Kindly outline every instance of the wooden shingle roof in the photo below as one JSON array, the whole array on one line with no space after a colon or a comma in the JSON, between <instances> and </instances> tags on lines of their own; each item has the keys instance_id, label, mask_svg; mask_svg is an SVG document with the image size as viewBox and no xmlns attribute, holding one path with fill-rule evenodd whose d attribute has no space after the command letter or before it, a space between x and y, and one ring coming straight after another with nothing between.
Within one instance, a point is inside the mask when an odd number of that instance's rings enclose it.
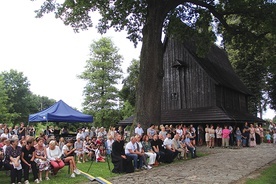
<instances>
[{"instance_id":1,"label":"wooden shingle roof","mask_svg":"<svg viewBox=\"0 0 276 184\"><path fill-rule=\"evenodd\" d=\"M238 122L244 123L245 121L250 122L263 122L265 121L248 113L244 112L237 112L230 110L225 109L215 106L213 107L206 107L190 109L167 110L162 111L161 119L162 123L166 124L166 122L169 123L177 123L181 122L186 123L192 122L196 123L211 122L235 122L240 123Z\"/></svg>"},{"instance_id":2,"label":"wooden shingle roof","mask_svg":"<svg viewBox=\"0 0 276 184\"><path fill-rule=\"evenodd\" d=\"M229 88L247 95L251 95L251 93L243 83L233 69L226 53L226 52L215 45L211 46L211 47L206 57L202 58L201 58L197 56L195 46L190 42L185 42L184 45L185 47L195 59L196 61L205 71L216 83L218 85L220 85Z\"/></svg>"}]
</instances>

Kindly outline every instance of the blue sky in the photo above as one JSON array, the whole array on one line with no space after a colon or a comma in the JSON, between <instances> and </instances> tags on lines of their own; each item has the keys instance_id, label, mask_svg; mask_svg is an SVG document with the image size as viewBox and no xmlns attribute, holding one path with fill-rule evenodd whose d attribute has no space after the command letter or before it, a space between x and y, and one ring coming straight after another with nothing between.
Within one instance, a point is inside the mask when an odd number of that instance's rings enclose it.
<instances>
[{"instance_id":1,"label":"blue sky","mask_svg":"<svg viewBox=\"0 0 276 184\"><path fill-rule=\"evenodd\" d=\"M82 92L85 82L76 77L84 70L85 62L89 57L89 46L93 40L99 40L101 36L95 28L91 28L87 31L82 31L76 34L71 27L64 25L62 21L54 18L54 14L50 14L40 19L35 18L34 10L39 8L42 0L30 1L32 0L5 0L1 2L0 11L0 20L1 24L0 35L0 72L12 69L23 72L31 84L30 89L33 93L42 96L46 96L57 101L61 99L71 106L81 110L81 104L83 100ZM120 49L119 53L124 57L123 69L125 74L131 60L139 58L141 44L135 49L133 44L126 37L126 32L118 33L111 30L103 36L111 37L116 46ZM275 111L269 110L264 114L264 118L273 118L275 115Z\"/></svg>"}]
</instances>

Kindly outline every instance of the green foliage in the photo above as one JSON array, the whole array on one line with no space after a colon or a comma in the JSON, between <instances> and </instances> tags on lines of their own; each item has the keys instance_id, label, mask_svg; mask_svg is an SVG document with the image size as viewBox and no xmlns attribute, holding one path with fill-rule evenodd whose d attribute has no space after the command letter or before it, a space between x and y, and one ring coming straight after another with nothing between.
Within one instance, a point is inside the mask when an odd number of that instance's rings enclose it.
<instances>
[{"instance_id":1,"label":"green foliage","mask_svg":"<svg viewBox=\"0 0 276 184\"><path fill-rule=\"evenodd\" d=\"M43 108L47 108L55 102L55 100L52 100L47 97L42 97L32 94L29 88L30 85L27 77L24 77L23 73L15 70L11 70L8 72L2 72L0 75L0 110L1 114L0 117L0 121L10 124L17 124L22 121L27 123L29 114L38 112Z\"/></svg>"},{"instance_id":2,"label":"green foliage","mask_svg":"<svg viewBox=\"0 0 276 184\"><path fill-rule=\"evenodd\" d=\"M37 12L37 16L40 17L47 13L52 12L66 24L71 26L77 31L91 27L94 14L90 12L97 12L101 15L97 27L100 33L105 33L108 29L113 28L117 31L126 30L128 33L128 38L136 45L139 41L143 41L143 45L141 53L141 65L139 83L139 90L137 90L136 103L136 109L138 121L143 122L149 121L158 124L161 116L161 97L162 93L160 89L162 82L162 58L164 50L161 47L162 32L174 34L180 22L192 29L192 32L198 39L196 43L199 47L198 54L203 55L215 38L214 34L223 36L223 43L239 44L242 43L244 47L235 46L234 49L245 49L260 44L260 48L269 45L266 38L269 34L275 35L275 1L251 0L245 0L233 1L223 0L219 1L215 0L190 1L178 0L173 1L163 0L149 0L145 1L131 0L119 0L113 1L107 0L97 1L93 0L89 1L81 0L77 1L67 0L60 4L57 1L45 0L43 4ZM261 56L258 61L261 72L261 77L268 76L263 72L262 63L263 63L262 52L257 52L257 54L246 58L244 61L250 61L252 66L250 72L258 70L253 67L254 57ZM89 93L86 96L90 96L90 92L98 87L91 85L86 87L85 91ZM258 89L256 99L254 106L262 99ZM94 106L95 101L90 100L86 97L86 106L91 103L90 107ZM274 86L276 80L270 80L270 85ZM273 96L274 92L270 90L267 95ZM102 72L99 71L94 74L100 77ZM263 88L263 79L260 84ZM259 50L253 49L252 53ZM189 37L185 31L184 35ZM251 75L256 73L249 73Z\"/></svg>"},{"instance_id":3,"label":"green foliage","mask_svg":"<svg viewBox=\"0 0 276 184\"><path fill-rule=\"evenodd\" d=\"M138 60L132 60L130 65L127 70L128 74L128 75L123 81L123 86L119 94L120 94L120 97L126 102L127 100L129 104L133 107L135 107L136 97L137 88L139 75L140 64Z\"/></svg>"},{"instance_id":4,"label":"green foliage","mask_svg":"<svg viewBox=\"0 0 276 184\"><path fill-rule=\"evenodd\" d=\"M8 105L7 103L8 99L8 94L7 96L6 91L4 86L4 82L1 76L0 77L0 123L4 123L8 121L9 120Z\"/></svg>"},{"instance_id":5,"label":"green foliage","mask_svg":"<svg viewBox=\"0 0 276 184\"><path fill-rule=\"evenodd\" d=\"M276 85L275 78L276 73L275 60L276 39L275 34L275 30L271 23L275 21L275 3L267 3L261 4L261 1L251 1L247 11L252 11L246 15L234 14L227 16L227 22L233 27L239 27L239 31L225 32L224 35L225 45L230 57L230 59L236 71L243 81L252 92L252 96L249 101L249 110L253 113L261 112L266 109L266 107L269 103L271 108L276 109L276 95L275 89ZM270 12L271 16L266 15L265 11ZM241 31L248 34L238 34ZM251 13L254 12L254 15Z\"/></svg>"},{"instance_id":6,"label":"green foliage","mask_svg":"<svg viewBox=\"0 0 276 184\"><path fill-rule=\"evenodd\" d=\"M84 91L85 97L84 104L83 102L85 112L94 115L94 123L97 125L108 125L113 124L117 121L118 114L116 109L118 109L118 102L119 98L118 94L118 90L116 86L121 78L122 78L121 69L122 56L118 54L118 49L113 43L111 39L103 37L99 40L95 41L91 44L90 53L90 59L86 61L85 71L78 77L87 81ZM113 117L108 115L117 115L117 116Z\"/></svg>"},{"instance_id":7,"label":"green foliage","mask_svg":"<svg viewBox=\"0 0 276 184\"><path fill-rule=\"evenodd\" d=\"M25 107L28 103L30 98L31 93L29 89L29 82L22 72L18 72L15 70L11 70L8 72L2 72L2 76L4 81L4 85L6 90L6 95L7 93L8 97L7 103L9 104L8 109L9 113L13 114L14 119L11 120L14 121L26 121L27 118L29 114L29 109Z\"/></svg>"},{"instance_id":8,"label":"green foliage","mask_svg":"<svg viewBox=\"0 0 276 184\"><path fill-rule=\"evenodd\" d=\"M132 106L128 100L124 102L121 109L122 119L125 119L133 115L135 111L135 106Z\"/></svg>"}]
</instances>

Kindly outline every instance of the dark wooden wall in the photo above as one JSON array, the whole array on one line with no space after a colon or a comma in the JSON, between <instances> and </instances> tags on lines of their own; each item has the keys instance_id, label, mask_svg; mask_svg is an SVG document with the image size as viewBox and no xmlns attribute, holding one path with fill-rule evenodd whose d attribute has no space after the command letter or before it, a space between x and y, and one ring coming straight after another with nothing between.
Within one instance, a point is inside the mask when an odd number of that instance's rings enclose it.
<instances>
[{"instance_id":1,"label":"dark wooden wall","mask_svg":"<svg viewBox=\"0 0 276 184\"><path fill-rule=\"evenodd\" d=\"M216 86L216 102L218 107L222 107L228 109L234 110L236 111L247 112L247 99L245 95L243 94L222 86Z\"/></svg>"},{"instance_id":2,"label":"dark wooden wall","mask_svg":"<svg viewBox=\"0 0 276 184\"><path fill-rule=\"evenodd\" d=\"M164 74L163 85L162 108L164 110L170 110L191 108L206 107L215 106L216 104L215 96L216 90L214 82L195 60L187 50L181 43L170 40L167 43L166 50L164 54ZM177 60L183 64L183 66L178 68L173 67L177 61Z\"/></svg>"},{"instance_id":3,"label":"dark wooden wall","mask_svg":"<svg viewBox=\"0 0 276 184\"><path fill-rule=\"evenodd\" d=\"M209 107L216 106L239 111L247 112L247 100L244 94L217 84L198 63L195 59L190 53L184 46L181 42L169 39L166 46L166 50L164 54L164 74L163 85L162 106L162 110L169 110L186 109L204 107ZM172 67L177 65L177 63L183 65L178 67Z\"/></svg>"}]
</instances>

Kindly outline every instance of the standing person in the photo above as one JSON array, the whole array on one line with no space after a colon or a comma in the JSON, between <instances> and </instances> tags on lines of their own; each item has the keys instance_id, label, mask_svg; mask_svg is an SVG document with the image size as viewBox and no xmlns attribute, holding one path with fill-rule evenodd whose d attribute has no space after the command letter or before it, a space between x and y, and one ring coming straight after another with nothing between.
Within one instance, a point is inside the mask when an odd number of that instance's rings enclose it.
<instances>
[{"instance_id":1,"label":"standing person","mask_svg":"<svg viewBox=\"0 0 276 184\"><path fill-rule=\"evenodd\" d=\"M27 136L26 135L26 128L23 121L22 123L21 121L20 126L20 127L18 131L18 137L20 141L23 137Z\"/></svg>"},{"instance_id":2,"label":"standing person","mask_svg":"<svg viewBox=\"0 0 276 184\"><path fill-rule=\"evenodd\" d=\"M163 138L163 141L166 137L167 133L167 131L166 131L164 126L161 126L161 131L159 132L159 136L160 134Z\"/></svg>"},{"instance_id":3,"label":"standing person","mask_svg":"<svg viewBox=\"0 0 276 184\"><path fill-rule=\"evenodd\" d=\"M195 147L196 143L196 133L195 129L191 123L189 131L190 136L189 137L191 142Z\"/></svg>"},{"instance_id":4,"label":"standing person","mask_svg":"<svg viewBox=\"0 0 276 184\"><path fill-rule=\"evenodd\" d=\"M138 123L136 128L135 129L135 135L140 135L138 136L142 137L144 133L143 128L141 128L141 124L139 123Z\"/></svg>"},{"instance_id":5,"label":"standing person","mask_svg":"<svg viewBox=\"0 0 276 184\"><path fill-rule=\"evenodd\" d=\"M221 147L222 143L222 129L219 124L218 126L217 124L216 133L216 138L217 146L220 147Z\"/></svg>"},{"instance_id":6,"label":"standing person","mask_svg":"<svg viewBox=\"0 0 276 184\"><path fill-rule=\"evenodd\" d=\"M57 141L53 140L49 142L49 146L46 150L48 160L50 160L50 162L53 168L53 174L56 175L58 171L64 167L65 165L61 158L62 154L61 150L59 148L56 144L56 142Z\"/></svg>"},{"instance_id":7,"label":"standing person","mask_svg":"<svg viewBox=\"0 0 276 184\"><path fill-rule=\"evenodd\" d=\"M49 160L47 160L46 148L44 144L44 139L42 138L38 138L37 141L37 145L35 147L35 161L39 170L39 180L42 181L42 172L45 171L45 178L46 180L50 180L49 177L50 164Z\"/></svg>"},{"instance_id":8,"label":"standing person","mask_svg":"<svg viewBox=\"0 0 276 184\"><path fill-rule=\"evenodd\" d=\"M14 135L18 135L19 130L19 126L17 125L16 125L13 130L14 134Z\"/></svg>"},{"instance_id":9,"label":"standing person","mask_svg":"<svg viewBox=\"0 0 276 184\"><path fill-rule=\"evenodd\" d=\"M204 135L204 131L202 125L200 125L198 126L198 130L199 140L198 145L201 146L203 145ZM185 137L186 131L185 133L183 132L184 137ZM183 137L182 135L181 138L182 137Z\"/></svg>"},{"instance_id":10,"label":"standing person","mask_svg":"<svg viewBox=\"0 0 276 184\"><path fill-rule=\"evenodd\" d=\"M260 135L261 143L263 143L264 137L264 131L261 124L259 125Z\"/></svg>"},{"instance_id":11,"label":"standing person","mask_svg":"<svg viewBox=\"0 0 276 184\"><path fill-rule=\"evenodd\" d=\"M208 148L210 139L209 132L209 126L210 125L206 124L205 131L205 137L206 145Z\"/></svg>"},{"instance_id":12,"label":"standing person","mask_svg":"<svg viewBox=\"0 0 276 184\"><path fill-rule=\"evenodd\" d=\"M150 140L152 140L154 135L156 134L156 132L154 128L155 127L154 124L151 124L149 128L147 130L147 135L148 135Z\"/></svg>"},{"instance_id":13,"label":"standing person","mask_svg":"<svg viewBox=\"0 0 276 184\"><path fill-rule=\"evenodd\" d=\"M244 136L246 137L245 141L246 139L246 147L249 147L249 140L250 132L249 127L247 122L246 121L243 129Z\"/></svg>"},{"instance_id":14,"label":"standing person","mask_svg":"<svg viewBox=\"0 0 276 184\"><path fill-rule=\"evenodd\" d=\"M215 136L215 130L213 125L212 124L209 130L209 135L210 139L209 142L209 146L210 148L214 148Z\"/></svg>"},{"instance_id":15,"label":"standing person","mask_svg":"<svg viewBox=\"0 0 276 184\"><path fill-rule=\"evenodd\" d=\"M33 174L34 180L35 183L39 183L38 175L38 171L36 163L34 162L35 156L34 140L31 136L26 142L26 145L22 147L22 151L21 155L22 165L23 167L25 184L29 184L29 170L31 169Z\"/></svg>"},{"instance_id":16,"label":"standing person","mask_svg":"<svg viewBox=\"0 0 276 184\"><path fill-rule=\"evenodd\" d=\"M250 138L249 136L250 140L249 138L250 142L249 144L250 146L251 147L255 147L256 146L256 142L255 129L253 124L250 124L250 129L249 127L250 133Z\"/></svg>"},{"instance_id":17,"label":"standing person","mask_svg":"<svg viewBox=\"0 0 276 184\"><path fill-rule=\"evenodd\" d=\"M4 138L5 137L7 139L11 138L11 135L9 131L9 128L6 127L4 130L5 131L1 134L0 138Z\"/></svg>"},{"instance_id":18,"label":"standing person","mask_svg":"<svg viewBox=\"0 0 276 184\"><path fill-rule=\"evenodd\" d=\"M225 124L223 131L222 129L222 145L224 148L228 148L229 147L230 131Z\"/></svg>"},{"instance_id":19,"label":"standing person","mask_svg":"<svg viewBox=\"0 0 276 184\"><path fill-rule=\"evenodd\" d=\"M256 140L256 144L259 145L261 144L260 129L258 125L256 125L255 128L255 134Z\"/></svg>"},{"instance_id":20,"label":"standing person","mask_svg":"<svg viewBox=\"0 0 276 184\"><path fill-rule=\"evenodd\" d=\"M124 140L124 130L122 126L119 126L118 128L118 132L121 136L122 140Z\"/></svg>"},{"instance_id":21,"label":"standing person","mask_svg":"<svg viewBox=\"0 0 276 184\"><path fill-rule=\"evenodd\" d=\"M235 134L236 134L237 147L240 148L241 147L242 135L242 134L239 127L237 127L236 130Z\"/></svg>"},{"instance_id":22,"label":"standing person","mask_svg":"<svg viewBox=\"0 0 276 184\"><path fill-rule=\"evenodd\" d=\"M271 143L271 136L269 131L268 130L265 136L267 141L267 143Z\"/></svg>"},{"instance_id":23,"label":"standing person","mask_svg":"<svg viewBox=\"0 0 276 184\"><path fill-rule=\"evenodd\" d=\"M276 131L274 129L273 134L273 143L275 146L276 142Z\"/></svg>"},{"instance_id":24,"label":"standing person","mask_svg":"<svg viewBox=\"0 0 276 184\"><path fill-rule=\"evenodd\" d=\"M5 152L6 158L5 156L4 166L6 170L10 170L11 183L14 184L16 184L15 183L17 179L17 183L21 183L22 175L22 167L20 158L21 154L21 147L18 146L18 139L10 139L10 146L7 147Z\"/></svg>"},{"instance_id":25,"label":"standing person","mask_svg":"<svg viewBox=\"0 0 276 184\"><path fill-rule=\"evenodd\" d=\"M181 137L183 133L182 127L181 123L180 125L177 125L176 129L176 133L180 135L178 136Z\"/></svg>"}]
</instances>

